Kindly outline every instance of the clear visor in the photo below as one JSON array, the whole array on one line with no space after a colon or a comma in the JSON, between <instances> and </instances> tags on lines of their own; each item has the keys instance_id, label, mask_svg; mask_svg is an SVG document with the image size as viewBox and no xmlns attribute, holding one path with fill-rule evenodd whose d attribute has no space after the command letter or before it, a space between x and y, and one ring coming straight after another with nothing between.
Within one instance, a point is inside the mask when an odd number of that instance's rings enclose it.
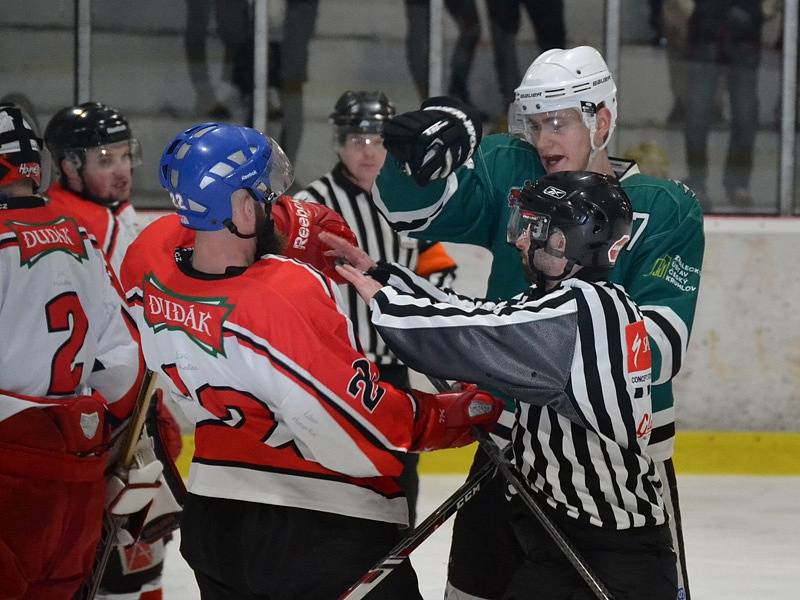
<instances>
[{"instance_id":1,"label":"clear visor","mask_svg":"<svg viewBox=\"0 0 800 600\"><path fill-rule=\"evenodd\" d=\"M507 227L507 242L514 246L523 234L528 235L531 242L540 245L544 245L548 238L550 227L550 216L527 209L520 206L519 202L516 202L511 205L510 215Z\"/></svg>"},{"instance_id":2,"label":"clear visor","mask_svg":"<svg viewBox=\"0 0 800 600\"><path fill-rule=\"evenodd\" d=\"M530 115L520 115L518 119L522 127L525 139L535 147L536 147L544 136L564 136L578 129L587 127L578 109L562 109L560 110L538 113Z\"/></svg>"},{"instance_id":3,"label":"clear visor","mask_svg":"<svg viewBox=\"0 0 800 600\"><path fill-rule=\"evenodd\" d=\"M269 172L266 178L262 176L259 180L254 183L253 191L257 194L259 201L265 202L271 204L280 196L286 192L293 182L294 178L294 169L292 164L279 144L269 136L268 138L271 149L271 158Z\"/></svg>"},{"instance_id":4,"label":"clear visor","mask_svg":"<svg viewBox=\"0 0 800 600\"><path fill-rule=\"evenodd\" d=\"M334 144L337 152L343 149L362 151L368 148L377 149L383 149L383 137L380 133L372 132L355 133L351 132L345 133L336 131L334 134Z\"/></svg>"},{"instance_id":5,"label":"clear visor","mask_svg":"<svg viewBox=\"0 0 800 600\"><path fill-rule=\"evenodd\" d=\"M86 148L71 148L65 151L65 155L79 168L84 165L79 157L84 156L84 163L90 153L97 154L97 159L92 161L93 168L101 170L112 170L122 162L132 169L142 165L142 155L141 146L137 138L131 137L130 139L102 146Z\"/></svg>"}]
</instances>

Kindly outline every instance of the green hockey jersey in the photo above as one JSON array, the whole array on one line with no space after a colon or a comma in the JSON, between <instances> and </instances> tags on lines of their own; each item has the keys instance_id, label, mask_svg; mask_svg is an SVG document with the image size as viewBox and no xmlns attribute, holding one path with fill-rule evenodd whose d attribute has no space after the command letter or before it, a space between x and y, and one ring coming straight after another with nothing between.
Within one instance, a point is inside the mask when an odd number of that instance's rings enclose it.
<instances>
[{"instance_id":1,"label":"green hockey jersey","mask_svg":"<svg viewBox=\"0 0 800 600\"><path fill-rule=\"evenodd\" d=\"M612 165L633 206L634 218L631 238L611 273L610 280L623 286L643 311L650 337L653 360L652 427L649 450L655 460L671 458L674 443L675 419L671 380L679 371L685 356L694 315L704 249L702 208L693 192L680 182L663 180L641 174L634 162L611 159ZM395 228L426 239L479 245L488 249L493 257L486 297L494 300L510 298L528 287L516 248L506 242L506 226L509 214L509 195L512 188L521 188L527 180L534 180L544 174L538 154L527 142L507 134L485 136L473 158L446 179L420 187L388 156L376 183L374 198L378 207Z\"/></svg>"}]
</instances>

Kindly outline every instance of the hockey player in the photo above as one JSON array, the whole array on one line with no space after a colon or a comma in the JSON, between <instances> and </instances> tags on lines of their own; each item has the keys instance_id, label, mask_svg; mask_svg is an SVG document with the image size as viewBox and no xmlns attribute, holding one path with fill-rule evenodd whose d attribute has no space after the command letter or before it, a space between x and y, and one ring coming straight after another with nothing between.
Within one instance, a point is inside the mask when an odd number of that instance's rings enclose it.
<instances>
[{"instance_id":1,"label":"hockey player","mask_svg":"<svg viewBox=\"0 0 800 600\"><path fill-rule=\"evenodd\" d=\"M89 102L61 109L50 120L45 130L45 141L61 177L47 189L47 195L53 205L83 220L95 237L117 274L126 250L137 234L136 217L131 201L132 170L142 162L139 141L134 137L127 120L117 109L97 102Z\"/></svg>"},{"instance_id":2,"label":"hockey player","mask_svg":"<svg viewBox=\"0 0 800 600\"><path fill-rule=\"evenodd\" d=\"M138 232L135 211L131 203L133 169L141 163L141 148L126 118L115 108L95 101L60 109L50 120L45 130L45 142L58 167L59 179L48 188L47 195L52 205L80 220L95 237L117 276L125 253ZM150 543L140 541L129 547L120 545L112 552L104 579L97 600L159 600L161 596L161 576L166 545L162 539ZM170 438L180 439L180 430L159 396L158 405L162 426L171 428Z\"/></svg>"},{"instance_id":3,"label":"hockey player","mask_svg":"<svg viewBox=\"0 0 800 600\"><path fill-rule=\"evenodd\" d=\"M479 391L436 395L401 390L378 382L377 368L362 353L330 279L309 265L276 253L285 245L270 216L272 202L291 184L291 167L277 143L251 128L206 122L186 130L169 143L160 160L160 183L170 194L183 227L195 235L178 240L171 219L160 219L148 226L130 248L122 267L123 287L141 334L146 362L168 382L172 395L195 424L195 449L181 527L181 551L195 573L203 598L335 598L398 541L398 525L407 523L407 505L397 481L404 453L462 445L471 441L470 425L493 423L502 403ZM380 585L380 598L420 598L413 568L407 562Z\"/></svg>"},{"instance_id":4,"label":"hockey player","mask_svg":"<svg viewBox=\"0 0 800 600\"><path fill-rule=\"evenodd\" d=\"M375 259L392 259L437 282L439 286L450 286L455 277L456 265L444 248L443 244L420 241L394 231L378 211L373 201L371 190L386 156L381 135L384 123L395 114L395 107L383 92L346 91L337 101L330 118L333 125L334 145L339 160L332 170L295 195L296 199L319 203L341 214L355 233L358 245ZM410 388L408 369L390 352L371 324L367 308L358 300L352 286L343 289L345 307L368 358L377 364L381 380L401 388ZM400 481L409 503L409 526L414 527L419 483L417 471L418 455L410 452L405 459L405 467Z\"/></svg>"},{"instance_id":5,"label":"hockey player","mask_svg":"<svg viewBox=\"0 0 800 600\"><path fill-rule=\"evenodd\" d=\"M697 298L704 243L701 208L693 192L679 182L662 180L640 174L635 163L609 158L606 147L615 127L617 115L616 85L603 59L595 49L586 46L545 52L531 64L517 92L515 108L519 118L510 120L518 136L492 135L480 140L480 121L467 108L446 98L427 99L420 110L395 117L384 130L385 146L393 158L386 161L377 181L376 202L395 227L417 237L475 244L488 248L493 254L487 297L506 299L526 288L522 270L513 260L514 249L504 241L509 214L509 194L543 174L566 170L588 170L617 177L632 202L634 217L632 237L611 272L610 281L621 284L643 310L653 350L653 430L649 449L660 471L679 560L679 584L688 599L688 593L676 483L671 459L674 439L674 412L671 379L679 372L685 356ZM487 487L456 516L449 568L450 598L458 598L457 589L477 598L501 598L506 565L513 564L513 536L499 519L486 518L488 514L499 515L504 487L495 479L495 487ZM497 432L502 433L512 414L508 412L501 417ZM492 561L497 578L486 578L487 560ZM488 549L476 563L475 546ZM476 461L485 460L479 452Z\"/></svg>"},{"instance_id":6,"label":"hockey player","mask_svg":"<svg viewBox=\"0 0 800 600\"><path fill-rule=\"evenodd\" d=\"M412 368L443 378L470 381L497 389L515 400L516 414L512 432L513 460L547 513L615 598L673 600L677 592L675 561L658 476L648 450L651 420L650 380L651 360L643 314L619 285L608 282L608 274L631 235L632 207L613 177L587 172L559 172L525 185L512 204L506 239L520 251L522 267L535 284L509 301L479 301L438 290L396 263L377 265L359 250L346 246L339 254L354 266L338 267L373 309L372 321L392 349ZM583 580L526 506L514 498L506 510L520 556L506 584L504 598L540 598L564 600L593 597ZM482 559L486 548L472 550Z\"/></svg>"},{"instance_id":7,"label":"hockey player","mask_svg":"<svg viewBox=\"0 0 800 600\"><path fill-rule=\"evenodd\" d=\"M74 218L35 193L41 181L41 143L18 107L0 106L0 306L0 452L0 597L36 600L70 599L90 573L100 533L106 493L104 473L111 426L128 417L136 395L140 364L138 347L123 319L124 304L93 236ZM124 487L111 504L114 514L135 512L152 500L152 486L141 485L138 490Z\"/></svg>"}]
</instances>

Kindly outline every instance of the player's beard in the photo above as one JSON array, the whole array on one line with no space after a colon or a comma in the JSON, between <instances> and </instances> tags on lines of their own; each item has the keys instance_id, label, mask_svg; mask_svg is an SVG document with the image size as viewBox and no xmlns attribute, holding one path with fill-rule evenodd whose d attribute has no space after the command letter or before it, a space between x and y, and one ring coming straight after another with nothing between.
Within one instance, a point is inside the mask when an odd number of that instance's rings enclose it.
<instances>
[{"instance_id":1,"label":"player's beard","mask_svg":"<svg viewBox=\"0 0 800 600\"><path fill-rule=\"evenodd\" d=\"M257 226L256 259L260 258L266 254L281 254L286 246L287 240L280 231L276 230L272 218L263 214Z\"/></svg>"}]
</instances>

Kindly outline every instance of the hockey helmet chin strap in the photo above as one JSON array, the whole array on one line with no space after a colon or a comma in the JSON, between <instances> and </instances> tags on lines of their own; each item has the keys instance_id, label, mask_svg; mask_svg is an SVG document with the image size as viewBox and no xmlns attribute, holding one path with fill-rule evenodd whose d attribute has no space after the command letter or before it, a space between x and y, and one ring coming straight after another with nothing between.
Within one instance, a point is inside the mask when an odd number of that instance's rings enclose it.
<instances>
[{"instance_id":1,"label":"hockey helmet chin strap","mask_svg":"<svg viewBox=\"0 0 800 600\"><path fill-rule=\"evenodd\" d=\"M541 249L548 254L557 258L563 258L563 253L554 252L547 248L546 244L537 243L532 240L527 252L527 260L531 270L536 276L536 285L540 295L544 295L547 291L546 283L552 281L561 281L569 275L576 263L573 259L568 258L564 268L560 274L556 275L548 275L534 268L534 254L536 250Z\"/></svg>"},{"instance_id":2,"label":"hockey helmet chin strap","mask_svg":"<svg viewBox=\"0 0 800 600\"><path fill-rule=\"evenodd\" d=\"M615 127L613 123L610 125L609 130L603 143L598 146L595 141L595 137L597 129L597 113L598 107L595 103L586 101L581 101L581 115L584 125L589 129L591 150L587 161L586 170L591 170L592 163L600 151L606 148L610 140Z\"/></svg>"}]
</instances>

